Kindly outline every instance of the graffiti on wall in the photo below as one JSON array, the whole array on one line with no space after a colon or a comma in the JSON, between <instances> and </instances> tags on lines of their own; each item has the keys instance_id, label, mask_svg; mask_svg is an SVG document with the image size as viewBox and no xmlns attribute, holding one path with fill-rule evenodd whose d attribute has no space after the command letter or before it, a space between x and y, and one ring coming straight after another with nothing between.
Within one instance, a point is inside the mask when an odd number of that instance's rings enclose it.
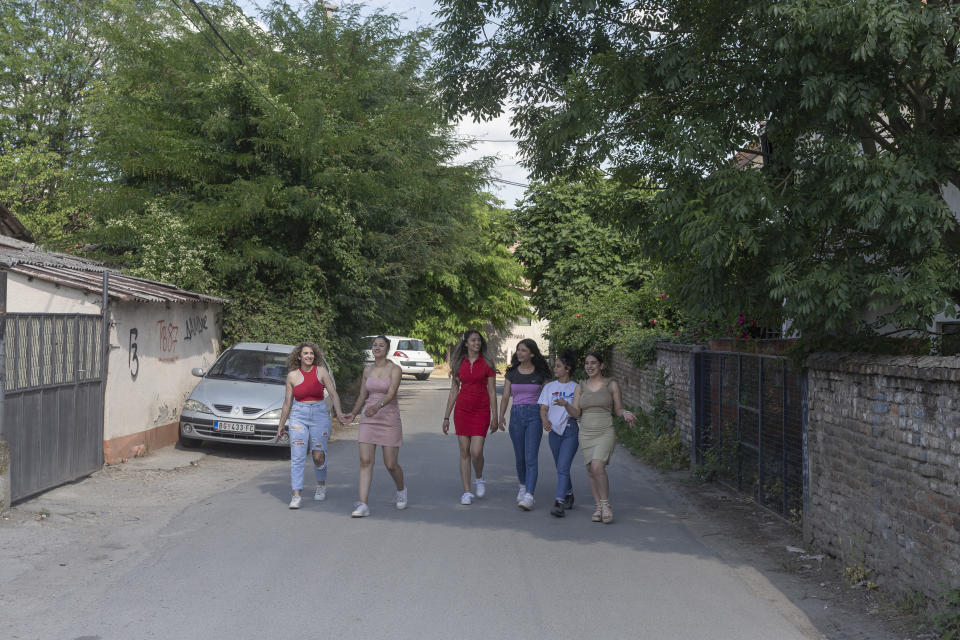
<instances>
[{"instance_id":1,"label":"graffiti on wall","mask_svg":"<svg viewBox=\"0 0 960 640\"><path fill-rule=\"evenodd\" d=\"M157 320L160 336L160 354L158 359L162 362L173 362L177 360L177 345L179 341L179 334L180 330L179 326L165 320Z\"/></svg>"},{"instance_id":2,"label":"graffiti on wall","mask_svg":"<svg viewBox=\"0 0 960 640\"><path fill-rule=\"evenodd\" d=\"M198 315L189 317L186 322L184 340L189 340L207 330L207 319L206 315Z\"/></svg>"},{"instance_id":3,"label":"graffiti on wall","mask_svg":"<svg viewBox=\"0 0 960 640\"><path fill-rule=\"evenodd\" d=\"M129 333L128 356L128 364L132 378L136 380L139 371L138 344L137 346L138 328L132 328Z\"/></svg>"}]
</instances>

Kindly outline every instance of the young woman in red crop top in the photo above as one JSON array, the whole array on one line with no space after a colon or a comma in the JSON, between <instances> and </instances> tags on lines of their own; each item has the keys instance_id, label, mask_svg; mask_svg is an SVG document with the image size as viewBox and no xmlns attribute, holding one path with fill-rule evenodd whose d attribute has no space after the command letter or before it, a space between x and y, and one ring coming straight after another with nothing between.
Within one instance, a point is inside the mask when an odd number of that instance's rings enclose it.
<instances>
[{"instance_id":1,"label":"young woman in red crop top","mask_svg":"<svg viewBox=\"0 0 960 640\"><path fill-rule=\"evenodd\" d=\"M339 399L332 379L323 362L322 352L313 342L304 342L297 346L288 357L289 372L286 379L286 391L278 429L278 438L284 434L289 416L291 460L291 482L293 494L289 507L294 510L300 507L306 456L309 444L315 466L315 473L317 484L314 499L320 501L326 498L325 482L327 473L326 454L331 428L331 422L324 398L328 394L340 422L345 421Z\"/></svg>"}]
</instances>

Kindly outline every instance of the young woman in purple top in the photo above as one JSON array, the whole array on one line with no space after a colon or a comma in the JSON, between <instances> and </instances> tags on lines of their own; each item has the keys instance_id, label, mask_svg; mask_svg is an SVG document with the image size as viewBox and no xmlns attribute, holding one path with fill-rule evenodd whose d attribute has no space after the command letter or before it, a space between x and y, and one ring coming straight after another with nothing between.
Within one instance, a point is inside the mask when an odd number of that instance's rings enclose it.
<instances>
[{"instance_id":1,"label":"young woman in purple top","mask_svg":"<svg viewBox=\"0 0 960 640\"><path fill-rule=\"evenodd\" d=\"M534 493L538 477L538 461L539 449L543 433L538 402L541 388L550 376L549 365L541 354L535 340L525 339L519 342L506 371L500 414L500 430L505 428L505 416L508 397L513 401L510 414L509 431L514 448L519 485L517 500L518 507L529 512L534 506Z\"/></svg>"}]
</instances>

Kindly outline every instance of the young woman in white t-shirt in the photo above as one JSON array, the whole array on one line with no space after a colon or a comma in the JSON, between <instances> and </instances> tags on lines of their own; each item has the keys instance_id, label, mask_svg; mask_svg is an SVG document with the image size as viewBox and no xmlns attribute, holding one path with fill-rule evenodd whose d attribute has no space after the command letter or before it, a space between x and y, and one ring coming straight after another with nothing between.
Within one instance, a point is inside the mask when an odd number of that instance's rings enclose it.
<instances>
[{"instance_id":1,"label":"young woman in white t-shirt","mask_svg":"<svg viewBox=\"0 0 960 640\"><path fill-rule=\"evenodd\" d=\"M563 517L566 510L573 508L574 500L570 472L572 461L578 448L579 425L577 421L569 411L572 405L577 383L570 379L576 362L573 354L568 351L558 357L554 363L553 370L556 380L547 383L541 392L539 399L541 421L544 431L549 432L549 444L556 464L558 477L555 501L550 513L557 517Z\"/></svg>"}]
</instances>

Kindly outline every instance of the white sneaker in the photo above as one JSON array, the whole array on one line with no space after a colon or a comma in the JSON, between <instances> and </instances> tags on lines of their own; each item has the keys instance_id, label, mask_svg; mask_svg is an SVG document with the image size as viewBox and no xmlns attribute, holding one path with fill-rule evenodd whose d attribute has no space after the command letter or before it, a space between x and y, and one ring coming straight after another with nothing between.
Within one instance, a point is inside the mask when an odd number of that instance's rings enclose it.
<instances>
[{"instance_id":1,"label":"white sneaker","mask_svg":"<svg viewBox=\"0 0 960 640\"><path fill-rule=\"evenodd\" d=\"M324 501L326 498L326 490L325 485L317 485L316 490L314 496L314 501Z\"/></svg>"},{"instance_id":2,"label":"white sneaker","mask_svg":"<svg viewBox=\"0 0 960 640\"><path fill-rule=\"evenodd\" d=\"M370 511L368 505L362 502L357 502L354 510L351 514L351 517L355 518L366 517L370 515Z\"/></svg>"},{"instance_id":3,"label":"white sneaker","mask_svg":"<svg viewBox=\"0 0 960 640\"><path fill-rule=\"evenodd\" d=\"M482 478L478 478L473 481L475 486L475 493L477 498L483 498L485 495L485 480Z\"/></svg>"},{"instance_id":4,"label":"white sneaker","mask_svg":"<svg viewBox=\"0 0 960 640\"><path fill-rule=\"evenodd\" d=\"M525 493L526 495L526 490L525 485L519 485L519 488L518 493L516 498L516 502L518 503L523 500Z\"/></svg>"},{"instance_id":5,"label":"white sneaker","mask_svg":"<svg viewBox=\"0 0 960 640\"><path fill-rule=\"evenodd\" d=\"M408 505L407 494L407 489L405 488L397 492L396 499L396 508L400 510L406 509Z\"/></svg>"},{"instance_id":6,"label":"white sneaker","mask_svg":"<svg viewBox=\"0 0 960 640\"><path fill-rule=\"evenodd\" d=\"M301 495L293 495L289 504L289 509L299 509L301 505Z\"/></svg>"},{"instance_id":7,"label":"white sneaker","mask_svg":"<svg viewBox=\"0 0 960 640\"><path fill-rule=\"evenodd\" d=\"M471 505L473 501L474 494L469 492L464 492L461 497L460 502L461 505Z\"/></svg>"},{"instance_id":8,"label":"white sneaker","mask_svg":"<svg viewBox=\"0 0 960 640\"><path fill-rule=\"evenodd\" d=\"M535 500L533 495L529 493L525 493L523 497L519 502L518 505L522 510L529 511L533 509L534 504Z\"/></svg>"}]
</instances>

